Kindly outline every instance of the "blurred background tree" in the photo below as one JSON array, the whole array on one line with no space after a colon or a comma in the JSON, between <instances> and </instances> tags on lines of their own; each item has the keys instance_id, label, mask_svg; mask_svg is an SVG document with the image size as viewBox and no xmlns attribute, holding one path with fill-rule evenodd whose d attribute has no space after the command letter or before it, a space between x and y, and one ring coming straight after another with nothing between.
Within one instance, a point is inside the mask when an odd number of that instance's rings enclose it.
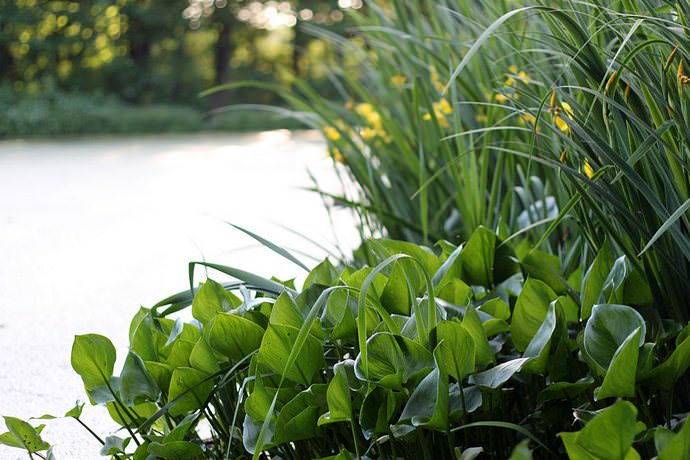
<instances>
[{"instance_id":1,"label":"blurred background tree","mask_svg":"<svg viewBox=\"0 0 690 460\"><path fill-rule=\"evenodd\" d=\"M220 94L209 100L197 98L199 91L217 84L247 79L289 84L295 74L307 79L315 87L326 92L324 64L333 58L333 52L325 42L307 33L303 25L308 24L341 30L348 27L347 10L362 8L362 0L293 0L289 1L229 0L93 0L71 1L43 0L0 0L0 104L21 101L27 98L50 98L53 93L84 96L97 95L133 106L157 104L181 105L203 111L231 103L281 103L274 93L256 90Z\"/></svg>"}]
</instances>

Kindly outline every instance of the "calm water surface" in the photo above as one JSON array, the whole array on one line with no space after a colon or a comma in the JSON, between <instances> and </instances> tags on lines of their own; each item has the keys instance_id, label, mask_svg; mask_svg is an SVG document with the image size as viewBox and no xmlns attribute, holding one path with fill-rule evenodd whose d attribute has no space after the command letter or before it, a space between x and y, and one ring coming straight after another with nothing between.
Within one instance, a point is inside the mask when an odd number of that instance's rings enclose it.
<instances>
[{"instance_id":1,"label":"calm water surface","mask_svg":"<svg viewBox=\"0 0 690 460\"><path fill-rule=\"evenodd\" d=\"M216 135L76 141L17 141L0 143L0 351L0 414L24 417L63 413L85 394L79 378L71 369L69 359L73 335L93 332L109 336L118 348L118 371L127 348L127 330L130 318L141 305L148 306L188 285L187 261L205 259L284 279L304 276L301 270L225 224L226 220L246 227L281 244L320 258L327 254L279 226L283 225L323 243L350 248L358 241L349 214L334 214L335 232L318 196L299 188L311 186L307 167L325 188L336 191L340 188L319 136L309 133L274 132L237 136ZM60 459L98 458L99 444L71 419L49 422L43 437L57 446L55 452ZM83 419L105 437L115 428L100 408L85 407ZM0 459L26 458L21 451L0 447ZM303 257L308 266L314 263Z\"/></svg>"}]
</instances>

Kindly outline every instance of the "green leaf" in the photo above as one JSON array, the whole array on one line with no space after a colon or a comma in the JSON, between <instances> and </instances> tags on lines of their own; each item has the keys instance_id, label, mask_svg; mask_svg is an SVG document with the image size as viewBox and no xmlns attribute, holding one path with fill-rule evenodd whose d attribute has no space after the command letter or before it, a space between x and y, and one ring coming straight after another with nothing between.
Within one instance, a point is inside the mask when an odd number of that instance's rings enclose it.
<instances>
[{"instance_id":1,"label":"green leaf","mask_svg":"<svg viewBox=\"0 0 690 460\"><path fill-rule=\"evenodd\" d=\"M163 444L155 442L151 443L148 448L148 453L158 458L168 460L202 460L206 458L203 451L200 446L192 442L180 441L174 441L172 442L167 442Z\"/></svg>"},{"instance_id":2,"label":"green leaf","mask_svg":"<svg viewBox=\"0 0 690 460\"><path fill-rule=\"evenodd\" d=\"M14 447L22 447L31 453L35 453L49 449L51 446L40 437L39 431L27 422L14 417L5 416L3 417L10 434L15 438L19 445L13 444L14 441L4 433L0 441L4 444Z\"/></svg>"},{"instance_id":3,"label":"green leaf","mask_svg":"<svg viewBox=\"0 0 690 460\"><path fill-rule=\"evenodd\" d=\"M64 416L67 417L71 417L77 419L79 419L82 413L85 403L83 403L79 401L77 401L74 407L66 412Z\"/></svg>"},{"instance_id":4,"label":"green leaf","mask_svg":"<svg viewBox=\"0 0 690 460\"><path fill-rule=\"evenodd\" d=\"M581 293L581 316L582 320L588 319L591 313L593 305L602 302L606 301L600 298L601 293L605 282L615 261L615 257L613 251L611 243L607 240L599 251L592 264L584 275Z\"/></svg>"},{"instance_id":5,"label":"green leaf","mask_svg":"<svg viewBox=\"0 0 690 460\"><path fill-rule=\"evenodd\" d=\"M376 435L385 434L389 434L389 425L394 414L398 411L402 401L402 396L398 393L391 391L377 385L372 391L367 394L362 403L360 412L359 423L363 434L366 439L370 439Z\"/></svg>"},{"instance_id":6,"label":"green leaf","mask_svg":"<svg viewBox=\"0 0 690 460\"><path fill-rule=\"evenodd\" d=\"M71 356L71 364L73 368L81 377L87 390L93 390L109 382L113 374L113 369L116 358L116 352L114 347L110 340L103 336L95 334L88 334L84 335L77 335L74 339Z\"/></svg>"},{"instance_id":7,"label":"green leaf","mask_svg":"<svg viewBox=\"0 0 690 460\"><path fill-rule=\"evenodd\" d=\"M408 422L417 427L421 426L440 431L446 431L448 427L449 401L449 384L447 374L437 367L436 367L417 385L406 404L403 410L398 423L404 423Z\"/></svg>"},{"instance_id":8,"label":"green leaf","mask_svg":"<svg viewBox=\"0 0 690 460\"><path fill-rule=\"evenodd\" d=\"M281 409L277 419L273 441L278 444L291 441L295 441L312 438L318 433L319 429L317 423L319 416L326 407L326 393L327 385L323 384L313 384L308 389L301 392L286 404Z\"/></svg>"},{"instance_id":9,"label":"green leaf","mask_svg":"<svg viewBox=\"0 0 690 460\"><path fill-rule=\"evenodd\" d=\"M366 346L369 362L368 371L365 375L361 365L361 353L357 356L355 368L360 379L369 381L386 388L399 389L414 375L434 367L433 358L429 351L415 342L405 337L399 336L386 332L380 332L373 335L367 340Z\"/></svg>"},{"instance_id":10,"label":"green leaf","mask_svg":"<svg viewBox=\"0 0 690 460\"><path fill-rule=\"evenodd\" d=\"M219 361L207 341L205 337L200 337L194 346L189 357L189 362L192 367L201 371L207 374L215 374L221 370L219 363Z\"/></svg>"},{"instance_id":11,"label":"green leaf","mask_svg":"<svg viewBox=\"0 0 690 460\"><path fill-rule=\"evenodd\" d=\"M595 392L595 400L600 400L609 397L635 397L635 382L639 351L639 340L641 329L637 328L629 335L616 351L606 373L601 387L598 392Z\"/></svg>"},{"instance_id":12,"label":"green leaf","mask_svg":"<svg viewBox=\"0 0 690 460\"><path fill-rule=\"evenodd\" d=\"M583 343L584 350L602 370L608 369L611 362L618 349L636 329L640 329L637 346L643 346L646 330L645 322L639 313L632 308L624 305L603 304L594 306L592 310L592 314L585 327Z\"/></svg>"},{"instance_id":13,"label":"green leaf","mask_svg":"<svg viewBox=\"0 0 690 460\"><path fill-rule=\"evenodd\" d=\"M225 290L222 285L208 278L196 293L192 302L192 314L194 318L205 324L215 317L217 313L225 312L237 307L241 304L241 300L231 293Z\"/></svg>"},{"instance_id":14,"label":"green leaf","mask_svg":"<svg viewBox=\"0 0 690 460\"><path fill-rule=\"evenodd\" d=\"M556 307L556 300L548 307L548 312L544 321L526 348L523 357L530 358L530 361L526 363L522 370L526 372L541 374L545 373L549 354L556 331L559 324L563 325L563 315L560 309Z\"/></svg>"},{"instance_id":15,"label":"green leaf","mask_svg":"<svg viewBox=\"0 0 690 460\"><path fill-rule=\"evenodd\" d=\"M169 410L170 414L174 416L183 415L201 407L211 392L213 387L213 380L208 379L206 374L195 369L187 367L178 367L173 370L169 389L168 400L171 401L180 398Z\"/></svg>"},{"instance_id":16,"label":"green leaf","mask_svg":"<svg viewBox=\"0 0 690 460\"><path fill-rule=\"evenodd\" d=\"M609 407L601 411L591 420L585 426L582 430L575 432L566 432L560 433L568 454L572 460L625 459L632 448L632 444L638 429L636 424L637 410L634 405L626 401L620 400Z\"/></svg>"},{"instance_id":17,"label":"green leaf","mask_svg":"<svg viewBox=\"0 0 690 460\"><path fill-rule=\"evenodd\" d=\"M105 437L105 442L101 449L100 453L102 456L115 455L124 452L131 439L129 438L124 439L113 435Z\"/></svg>"},{"instance_id":18,"label":"green leaf","mask_svg":"<svg viewBox=\"0 0 690 460\"><path fill-rule=\"evenodd\" d=\"M658 460L690 460L690 423L687 423L690 419L686 417L686 419L681 430L666 442L663 448L659 453Z\"/></svg>"},{"instance_id":19,"label":"green leaf","mask_svg":"<svg viewBox=\"0 0 690 460\"><path fill-rule=\"evenodd\" d=\"M511 325L511 336L514 344L518 351L524 351L545 320L551 302L557 298L556 294L548 285L543 282L533 278L528 278L525 282L521 292L517 299L513 314Z\"/></svg>"},{"instance_id":20,"label":"green leaf","mask_svg":"<svg viewBox=\"0 0 690 460\"><path fill-rule=\"evenodd\" d=\"M291 326L275 324L269 324L261 342L258 354L258 362L270 370L292 381L309 386L319 370L325 366L323 354L323 340L308 334L300 352L300 358L291 366L287 366L287 360L296 343L300 329Z\"/></svg>"},{"instance_id":21,"label":"green leaf","mask_svg":"<svg viewBox=\"0 0 690 460\"><path fill-rule=\"evenodd\" d=\"M468 306L465 312L462 322L462 326L469 334L474 342L475 362L476 367L480 369L495 361L495 357L488 341L487 335L482 324L479 316L477 312L472 306Z\"/></svg>"},{"instance_id":22,"label":"green leaf","mask_svg":"<svg viewBox=\"0 0 690 460\"><path fill-rule=\"evenodd\" d=\"M0 434L0 444L7 445L5 446L20 448L24 448L24 447L20 440L13 435L13 434L9 432L4 433Z\"/></svg>"},{"instance_id":23,"label":"green leaf","mask_svg":"<svg viewBox=\"0 0 690 460\"><path fill-rule=\"evenodd\" d=\"M469 284L488 287L492 286L494 282L494 263L495 249L497 237L493 232L484 227L479 226L472 234L464 246L459 257L462 269L462 279Z\"/></svg>"},{"instance_id":24,"label":"green leaf","mask_svg":"<svg viewBox=\"0 0 690 460\"><path fill-rule=\"evenodd\" d=\"M407 277L405 271L402 267L402 260L398 263L393 265L391 272L389 276L385 287L381 296L381 304L385 307L388 312L396 314L406 315L410 314L411 301L409 291Z\"/></svg>"},{"instance_id":25,"label":"green leaf","mask_svg":"<svg viewBox=\"0 0 690 460\"><path fill-rule=\"evenodd\" d=\"M465 376L473 372L475 368L475 344L473 338L458 321L454 321L442 320L432 332L432 336L431 345L435 347L438 358L438 366L447 374L461 382Z\"/></svg>"},{"instance_id":26,"label":"green leaf","mask_svg":"<svg viewBox=\"0 0 690 460\"><path fill-rule=\"evenodd\" d=\"M229 313L220 313L215 316L209 325L207 335L208 342L211 347L219 353L230 358L231 361L236 362L248 355L256 351L259 347L264 334L264 329L255 323L237 314Z\"/></svg>"},{"instance_id":27,"label":"green leaf","mask_svg":"<svg viewBox=\"0 0 690 460\"><path fill-rule=\"evenodd\" d=\"M495 389L499 387L509 379L516 373L520 371L522 368L531 358L517 358L498 365L485 371L469 376L469 383L471 383L483 387Z\"/></svg>"},{"instance_id":28,"label":"green leaf","mask_svg":"<svg viewBox=\"0 0 690 460\"><path fill-rule=\"evenodd\" d=\"M590 389L594 384L594 379L590 377L585 377L575 382L552 382L541 391L538 397L538 402L541 403L556 399L572 399Z\"/></svg>"},{"instance_id":29,"label":"green leaf","mask_svg":"<svg viewBox=\"0 0 690 460\"><path fill-rule=\"evenodd\" d=\"M525 439L516 445L512 451L511 455L508 460L533 460L532 450L529 447L529 439Z\"/></svg>"},{"instance_id":30,"label":"green leaf","mask_svg":"<svg viewBox=\"0 0 690 460\"><path fill-rule=\"evenodd\" d=\"M529 278L534 278L543 282L558 294L563 294L568 291L568 287L561 275L561 271L560 262L558 256L536 249L531 249L528 253L523 256L521 260L521 266Z\"/></svg>"},{"instance_id":31,"label":"green leaf","mask_svg":"<svg viewBox=\"0 0 690 460\"><path fill-rule=\"evenodd\" d=\"M122 400L126 405L131 406L147 401L157 401L160 395L160 390L155 381L146 368L145 364L141 358L134 352L130 351L127 356L120 378L120 395Z\"/></svg>"},{"instance_id":32,"label":"green leaf","mask_svg":"<svg viewBox=\"0 0 690 460\"><path fill-rule=\"evenodd\" d=\"M326 259L320 263L310 272L305 280L303 287L303 291L312 285L331 286L335 285L339 277L339 273L328 259Z\"/></svg>"},{"instance_id":33,"label":"green leaf","mask_svg":"<svg viewBox=\"0 0 690 460\"><path fill-rule=\"evenodd\" d=\"M319 426L330 423L341 422L348 422L352 420L352 404L348 382L347 371L341 362L334 366L334 375L328 386L326 396L328 408L328 412L320 417L318 421Z\"/></svg>"},{"instance_id":34,"label":"green leaf","mask_svg":"<svg viewBox=\"0 0 690 460\"><path fill-rule=\"evenodd\" d=\"M646 384L656 388L660 388L667 391L671 390L677 381L686 371L690 365L690 336L686 336L676 347L670 356L661 364L642 375L640 380Z\"/></svg>"}]
</instances>

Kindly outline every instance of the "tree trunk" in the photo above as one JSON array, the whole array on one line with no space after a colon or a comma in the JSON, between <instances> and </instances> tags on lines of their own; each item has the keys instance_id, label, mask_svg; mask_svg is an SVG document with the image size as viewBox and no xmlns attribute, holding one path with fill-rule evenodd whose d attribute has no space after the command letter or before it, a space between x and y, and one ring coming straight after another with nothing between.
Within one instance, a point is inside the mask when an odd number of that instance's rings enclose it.
<instances>
[{"instance_id":1,"label":"tree trunk","mask_svg":"<svg viewBox=\"0 0 690 460\"><path fill-rule=\"evenodd\" d=\"M230 36L231 26L229 21L223 21L220 25L218 36L214 52L214 86L223 84L229 82L230 72L230 62L234 49ZM210 101L212 110L226 105L226 96L224 92L213 93Z\"/></svg>"}]
</instances>

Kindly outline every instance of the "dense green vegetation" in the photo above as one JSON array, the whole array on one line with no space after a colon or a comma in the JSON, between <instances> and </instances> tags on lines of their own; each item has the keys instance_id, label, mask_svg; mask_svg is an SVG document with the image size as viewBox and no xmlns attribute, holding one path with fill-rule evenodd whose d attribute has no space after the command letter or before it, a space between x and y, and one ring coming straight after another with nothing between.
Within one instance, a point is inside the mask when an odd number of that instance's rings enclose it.
<instances>
[{"instance_id":1,"label":"dense green vegetation","mask_svg":"<svg viewBox=\"0 0 690 460\"><path fill-rule=\"evenodd\" d=\"M209 111L231 103L275 104L280 100L274 93L258 90L219 94L201 100L197 93L210 86L249 78L286 85L297 75L324 91L325 67L335 58L326 42L305 32L304 27L312 24L338 31L345 29L344 12L362 3L329 1L295 0L288 2L174 0L96 0L80 1L34 0L3 1L0 17L0 107L7 116L0 127L0 137L17 137L106 133L187 131L205 129L252 130L296 126L253 112L252 117L257 123L249 126L237 117L226 117L220 122L206 122ZM95 123L83 123L92 117Z\"/></svg>"},{"instance_id":2,"label":"dense green vegetation","mask_svg":"<svg viewBox=\"0 0 690 460\"><path fill-rule=\"evenodd\" d=\"M289 87L257 80L231 82L208 92L249 87L282 95L296 119L323 131L336 168L356 183L354 195L326 196L333 205L350 207L362 231L363 243L349 260L325 261L309 272L300 290L290 281L268 280L232 267L204 262L190 263L190 288L136 314L129 332L130 349L120 375L114 373L115 349L105 336L77 336L71 358L92 403L104 405L125 431L103 440L104 454L119 458L455 458L690 459L690 381L690 146L687 63L690 58L690 6L676 1L552 2L399 1L372 3L367 11L351 14L359 34L356 40L322 29L309 30L339 53L341 65L330 67L337 98L318 91L307 79L295 78ZM48 449L38 427L10 418L0 441L40 453ZM225 281L206 280L197 287L195 267L210 269ZM306 269L300 261L280 247L257 236L257 240ZM65 415L79 420L80 405Z\"/></svg>"}]
</instances>

